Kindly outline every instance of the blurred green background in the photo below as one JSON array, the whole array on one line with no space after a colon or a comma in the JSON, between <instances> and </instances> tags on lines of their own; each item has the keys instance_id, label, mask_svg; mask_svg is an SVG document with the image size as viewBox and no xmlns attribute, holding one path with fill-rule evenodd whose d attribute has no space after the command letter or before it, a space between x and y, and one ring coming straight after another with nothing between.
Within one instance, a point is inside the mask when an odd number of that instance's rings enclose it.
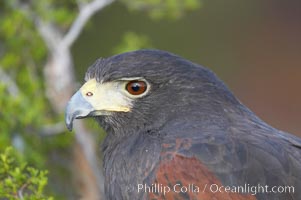
<instances>
[{"instance_id":1,"label":"blurred green background","mask_svg":"<svg viewBox=\"0 0 301 200\"><path fill-rule=\"evenodd\" d=\"M153 48L167 50L211 69L224 81L240 100L266 122L279 129L301 136L301 2L296 0L281 1L277 0L229 0L225 1L215 0L170 0L166 1L152 0L143 1L135 0L105 1L107 5L100 9L84 24L84 28L71 44L64 49L59 44L78 15L80 9L94 1L84 0L73 1L69 0L57 1L52 0L38 1L5 0L0 2L0 150L0 166L5 170L0 170L0 199L21 199L18 191L25 186L24 195L38 199L46 199L51 196L57 199L89 199L87 191L81 189L87 183L77 174L86 174L82 167L82 162L87 162L81 155L77 145L80 139L77 135L68 133L64 126L64 107L67 99L82 84L86 69L99 57L107 57L121 52L143 48ZM104 135L92 120L85 120L92 138L97 141L96 150ZM50 70L53 69L60 70L60 65L70 71L69 77L71 81L61 85L63 89L50 93L58 87L64 77ZM40 174L34 173L22 165L41 169ZM68 62L57 62L62 54ZM13 145L15 154L5 148ZM49 178L48 185L35 180L44 180ZM50 174L43 173L46 169ZM55 92L59 94L55 99ZM18 169L20 173L13 173ZM52 35L49 40L47 35ZM5 158L10 157L10 162ZM26 186L32 185L31 189Z\"/></svg>"}]
</instances>

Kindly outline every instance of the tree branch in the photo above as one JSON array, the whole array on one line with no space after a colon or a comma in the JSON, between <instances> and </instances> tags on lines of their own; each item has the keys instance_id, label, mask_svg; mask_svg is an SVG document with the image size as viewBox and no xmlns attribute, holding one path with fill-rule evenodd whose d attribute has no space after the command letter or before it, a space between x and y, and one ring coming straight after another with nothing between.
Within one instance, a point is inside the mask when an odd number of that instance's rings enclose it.
<instances>
[{"instance_id":1,"label":"tree branch","mask_svg":"<svg viewBox=\"0 0 301 200\"><path fill-rule=\"evenodd\" d=\"M44 41L48 48L52 53L56 52L58 48L61 48L62 35L60 33L58 29L49 23L41 20L40 18L36 17L35 16L35 21L37 29Z\"/></svg>"},{"instance_id":2,"label":"tree branch","mask_svg":"<svg viewBox=\"0 0 301 200\"><path fill-rule=\"evenodd\" d=\"M88 20L97 12L113 2L115 0L92 0L88 2L78 0L79 13L72 24L69 29L65 34L56 26L49 21L43 19L29 12L30 10L26 8L23 9L34 22L39 33L46 44L49 51L50 55L44 69L46 94L54 110L59 114L64 110L65 105L72 94L75 83L73 62L71 52L71 46L79 36ZM81 122L74 126L76 141L74 144L75 154L73 162L76 169L80 171L85 171L84 175L76 174L80 176L79 180L81 193L88 199L103 199L99 196L103 194L103 178L97 162L98 160L96 154L96 145L91 133L90 135ZM45 135L54 134L60 132L62 128L62 124L57 124L50 127L44 127L41 134ZM91 174L87 178L86 174Z\"/></svg>"},{"instance_id":3,"label":"tree branch","mask_svg":"<svg viewBox=\"0 0 301 200\"><path fill-rule=\"evenodd\" d=\"M93 15L98 11L102 9L106 6L112 3L115 0L94 0L91 2L80 6L80 11L77 17L73 23L71 27L67 33L64 37L62 41L65 47L71 47L74 42L78 37L84 27L84 26L86 23L90 18Z\"/></svg>"},{"instance_id":4,"label":"tree branch","mask_svg":"<svg viewBox=\"0 0 301 200\"><path fill-rule=\"evenodd\" d=\"M41 135L44 136L51 136L55 135L60 134L66 131L66 128L65 123L61 122L59 122L57 123L43 126L40 132Z\"/></svg>"},{"instance_id":5,"label":"tree branch","mask_svg":"<svg viewBox=\"0 0 301 200\"><path fill-rule=\"evenodd\" d=\"M112 3L115 0L94 0L86 4L80 3L79 6L79 13L69 29L69 30L64 36L60 34L58 28L51 24L42 20L36 16L34 17L36 24L36 26L41 36L52 53L56 52L58 48L69 49L78 37L88 20L98 11L102 9L106 6Z\"/></svg>"}]
</instances>

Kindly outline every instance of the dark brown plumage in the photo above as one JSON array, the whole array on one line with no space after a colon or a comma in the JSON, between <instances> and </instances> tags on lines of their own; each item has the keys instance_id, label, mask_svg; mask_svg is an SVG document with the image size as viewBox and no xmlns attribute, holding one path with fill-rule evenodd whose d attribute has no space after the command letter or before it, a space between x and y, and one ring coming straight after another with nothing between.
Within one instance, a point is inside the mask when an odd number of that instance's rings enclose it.
<instances>
[{"instance_id":1,"label":"dark brown plumage","mask_svg":"<svg viewBox=\"0 0 301 200\"><path fill-rule=\"evenodd\" d=\"M282 199L301 199L301 140L294 136L275 129L262 121L246 107L240 103L223 83L208 69L167 52L155 50L140 50L98 60L88 70L86 76L87 83L72 98L66 110L66 123L68 127L72 128L73 119L93 116L108 133L102 147L104 158L105 192L109 200L117 199L228 199ZM170 192L164 192L163 188L171 188ZM224 188L219 191L212 191L217 188ZM184 191L178 192L183 187Z\"/></svg>"}]
</instances>

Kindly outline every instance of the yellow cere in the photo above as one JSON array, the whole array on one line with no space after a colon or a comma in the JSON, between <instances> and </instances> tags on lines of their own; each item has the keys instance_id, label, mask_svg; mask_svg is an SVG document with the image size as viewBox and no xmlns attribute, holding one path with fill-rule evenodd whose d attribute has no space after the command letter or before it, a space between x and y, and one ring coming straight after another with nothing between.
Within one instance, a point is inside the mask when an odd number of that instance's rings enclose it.
<instances>
[{"instance_id":1,"label":"yellow cere","mask_svg":"<svg viewBox=\"0 0 301 200\"><path fill-rule=\"evenodd\" d=\"M96 112L97 111L124 112L128 112L131 110L132 104L131 99L124 95L124 91L122 91L122 89L124 87L120 87L121 82L115 81L116 82L99 83L94 79L89 79L80 89L80 91L84 98L92 105Z\"/></svg>"}]
</instances>

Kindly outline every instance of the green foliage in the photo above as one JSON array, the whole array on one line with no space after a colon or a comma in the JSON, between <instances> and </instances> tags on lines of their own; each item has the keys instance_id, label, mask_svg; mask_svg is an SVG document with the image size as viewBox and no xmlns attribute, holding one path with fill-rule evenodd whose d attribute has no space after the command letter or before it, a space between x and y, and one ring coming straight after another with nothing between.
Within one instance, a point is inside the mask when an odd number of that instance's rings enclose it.
<instances>
[{"instance_id":1,"label":"green foliage","mask_svg":"<svg viewBox=\"0 0 301 200\"><path fill-rule=\"evenodd\" d=\"M47 11L47 2L50 6L51 1L44 1L45 7L44 8L40 1L27 1L32 3L27 6L19 6L20 1L16 0L1 1L0 14L0 87L0 152L5 150L6 147L13 146L19 151L20 155L29 165L41 168L52 167L44 165L49 161L50 156L56 150L60 150L68 153L68 149L74 140L72 134L65 134L55 137L42 137L43 127L48 124L54 124L62 121L62 116L56 116L50 106L45 95L45 90L43 82L43 69L47 55L47 49L36 28L35 22L31 16L40 12L45 13L47 20L65 20L61 13L60 9L56 10L57 5L51 3L52 9L56 11L48 16ZM40 172L35 175L35 171L26 167L24 169L19 167L22 172L26 172L30 177L44 177L48 176L44 172ZM39 188L26 188L32 192L39 192ZM60 23L63 30L65 23L71 23L70 19ZM65 6L66 16L69 8ZM29 181L35 181L33 178ZM60 14L60 17L55 17Z\"/></svg>"},{"instance_id":2,"label":"green foliage","mask_svg":"<svg viewBox=\"0 0 301 200\"><path fill-rule=\"evenodd\" d=\"M20 158L17 154L13 149L14 148L8 147L10 148L6 148L4 152L0 154L0 197L7 199L16 199L32 200L36 199L43 200L52 200L52 197L47 197L44 193L44 189L48 182L47 173L46 169L41 171L32 167L27 166L27 165L23 160L22 162Z\"/></svg>"},{"instance_id":3,"label":"green foliage","mask_svg":"<svg viewBox=\"0 0 301 200\"><path fill-rule=\"evenodd\" d=\"M48 111L44 95L42 81L41 77L42 71L38 66L42 65L42 60L46 55L46 50L43 43L38 34L34 29L34 25L21 10L15 9L7 4L5 11L0 14L0 37L4 42L2 47L4 54L0 55L0 64L2 76L10 77L11 81L5 80L0 80L0 103L1 109L0 114L1 118L0 125L1 136L0 145L0 150L4 150L5 147L12 145L13 138L18 135L31 145L26 146L26 152L28 152L29 159L33 161L35 160L40 161L43 156L38 154L32 147L37 147L38 139L36 134L42 124L47 121L47 117L41 117L41 110ZM13 85L16 90L13 94L10 89ZM36 144L32 146L35 142Z\"/></svg>"},{"instance_id":4,"label":"green foliage","mask_svg":"<svg viewBox=\"0 0 301 200\"><path fill-rule=\"evenodd\" d=\"M119 46L115 47L113 51L114 54L119 54L119 53L131 51L140 49L145 48L151 48L151 43L148 37L143 35L139 35L133 32L126 32L123 37L123 39Z\"/></svg>"},{"instance_id":5,"label":"green foliage","mask_svg":"<svg viewBox=\"0 0 301 200\"><path fill-rule=\"evenodd\" d=\"M11 79L11 83L6 79L0 79L0 118L0 150L4 150L4 148L13 144L16 137L21 138L24 144L24 149L19 149L30 163L41 166L46 160L49 146L54 147L63 143L68 146L73 142L70 134L64 137L60 137L61 141L54 142L41 137L40 133L46 124L52 124L63 119L59 116L55 116L47 100L43 83L43 67L45 63L47 52L45 45L38 32L33 17L40 14L42 18L59 24L63 27L70 24L74 17L75 12L71 11L75 7L75 2L67 0L63 1L45 0L47 1L29 1L23 4L17 0L7 0L1 3L0 12L0 40L4 42L0 46L0 72ZM11 93L11 87L16 88L15 94Z\"/></svg>"},{"instance_id":6,"label":"green foliage","mask_svg":"<svg viewBox=\"0 0 301 200\"><path fill-rule=\"evenodd\" d=\"M158 0L143 0L145 1L137 0L122 0L128 7L131 10L146 11L150 16L151 17L155 19L160 19L164 18L177 19L181 17L186 11L199 9L198 8L202 5L201 4L200 0L164 0L166 1Z\"/></svg>"}]
</instances>

